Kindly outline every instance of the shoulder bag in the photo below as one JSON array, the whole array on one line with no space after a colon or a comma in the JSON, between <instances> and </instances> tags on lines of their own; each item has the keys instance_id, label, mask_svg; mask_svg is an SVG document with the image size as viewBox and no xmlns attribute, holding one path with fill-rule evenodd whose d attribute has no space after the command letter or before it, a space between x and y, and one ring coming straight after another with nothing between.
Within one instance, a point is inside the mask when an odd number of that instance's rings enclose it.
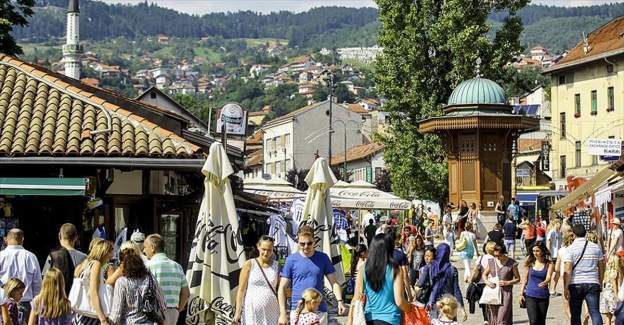
<instances>
[{"instance_id":1,"label":"shoulder bag","mask_svg":"<svg viewBox=\"0 0 624 325\"><path fill-rule=\"evenodd\" d=\"M572 268L572 272L583 258L589 241L586 240L586 242L583 249L581 254L579 258L574 264Z\"/></svg>"},{"instance_id":2,"label":"shoulder bag","mask_svg":"<svg viewBox=\"0 0 624 325\"><path fill-rule=\"evenodd\" d=\"M362 281L362 289L360 293L360 299L356 300L353 300L351 305L352 311L351 325L366 325L365 313L364 309L365 299L365 283L363 278ZM364 272L364 270L361 271Z\"/></svg>"},{"instance_id":3,"label":"shoulder bag","mask_svg":"<svg viewBox=\"0 0 624 325\"><path fill-rule=\"evenodd\" d=\"M492 288L487 285L484 288L481 297L479 301L480 304L493 305L502 305L502 293L500 288L499 281L498 268L494 260L494 269L496 272L496 276L490 278L489 281L495 284L495 288Z\"/></svg>"},{"instance_id":4,"label":"shoulder bag","mask_svg":"<svg viewBox=\"0 0 624 325\"><path fill-rule=\"evenodd\" d=\"M476 264L473 268L471 272L470 282L472 283L476 283L480 282L481 276L482 278L482 273L483 269L481 265L483 255L481 255Z\"/></svg>"},{"instance_id":5,"label":"shoulder bag","mask_svg":"<svg viewBox=\"0 0 624 325\"><path fill-rule=\"evenodd\" d=\"M72 286L68 297L73 311L78 314L92 318L99 318L95 310L90 304L89 296L90 274L94 262L90 262L82 271L79 277L73 279ZM102 310L105 315L109 315L112 308L112 295L113 291L112 287L106 284L103 279L103 275L100 273L100 282L98 285L98 294Z\"/></svg>"},{"instance_id":6,"label":"shoulder bag","mask_svg":"<svg viewBox=\"0 0 624 325\"><path fill-rule=\"evenodd\" d=\"M455 246L455 250L458 251L462 251L466 249L468 243L463 233L460 236L460 237Z\"/></svg>"},{"instance_id":7,"label":"shoulder bag","mask_svg":"<svg viewBox=\"0 0 624 325\"><path fill-rule=\"evenodd\" d=\"M278 296L276 290L270 282L263 269L261 265L258 260L259 259L254 259L256 262L267 284L277 299Z\"/></svg>"}]
</instances>

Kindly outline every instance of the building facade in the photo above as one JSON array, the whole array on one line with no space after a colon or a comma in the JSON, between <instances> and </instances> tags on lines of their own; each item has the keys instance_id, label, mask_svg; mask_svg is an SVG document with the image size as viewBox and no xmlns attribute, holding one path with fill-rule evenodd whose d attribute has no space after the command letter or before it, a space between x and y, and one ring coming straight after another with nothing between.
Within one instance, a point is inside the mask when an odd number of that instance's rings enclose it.
<instances>
[{"instance_id":1,"label":"building facade","mask_svg":"<svg viewBox=\"0 0 624 325\"><path fill-rule=\"evenodd\" d=\"M264 173L276 177L285 178L288 170L295 169L309 169L317 155L327 157L329 153L328 131L329 119L327 112L329 111L329 100L307 106L266 123L261 129L264 134L263 145L264 150L263 167ZM345 144L344 140L346 131L346 149L362 144L362 136L360 128L362 121L362 115L351 111L341 104L333 103L332 108L334 135L333 133L332 153L344 152Z\"/></svg>"},{"instance_id":2,"label":"building facade","mask_svg":"<svg viewBox=\"0 0 624 325\"><path fill-rule=\"evenodd\" d=\"M585 40L569 51L568 55L556 64L544 71L551 76L552 147L551 156L552 176L557 189L565 189L567 176L591 177L609 164L596 155L590 155L588 151L588 139L621 139L624 135L624 97L624 41L619 35L624 32L624 16L613 20L589 34Z\"/></svg>"}]
</instances>

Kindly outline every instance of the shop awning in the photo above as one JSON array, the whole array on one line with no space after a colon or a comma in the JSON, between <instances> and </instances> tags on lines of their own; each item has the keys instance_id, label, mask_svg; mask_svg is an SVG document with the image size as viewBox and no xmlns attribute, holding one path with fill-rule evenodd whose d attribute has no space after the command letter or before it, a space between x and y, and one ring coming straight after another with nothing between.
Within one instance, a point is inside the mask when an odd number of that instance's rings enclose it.
<instances>
[{"instance_id":1,"label":"shop awning","mask_svg":"<svg viewBox=\"0 0 624 325\"><path fill-rule=\"evenodd\" d=\"M84 196L86 191L87 181L85 178L0 178L0 195L31 196Z\"/></svg>"},{"instance_id":2,"label":"shop awning","mask_svg":"<svg viewBox=\"0 0 624 325\"><path fill-rule=\"evenodd\" d=\"M330 188L332 206L335 208L365 209L394 210L406 210L412 207L412 202L400 198L392 194L376 189L374 185L363 181L356 181L352 183L339 182Z\"/></svg>"},{"instance_id":3,"label":"shop awning","mask_svg":"<svg viewBox=\"0 0 624 325\"><path fill-rule=\"evenodd\" d=\"M617 174L616 171L608 167L606 167L600 171L595 175L588 181L580 186L576 189L551 206L551 210L559 210L568 206L576 202L579 198L590 195L598 190L602 183L606 181L613 176Z\"/></svg>"},{"instance_id":4,"label":"shop awning","mask_svg":"<svg viewBox=\"0 0 624 325\"><path fill-rule=\"evenodd\" d=\"M520 201L521 202L535 202L537 201L538 193L516 193L516 200Z\"/></svg>"}]
</instances>

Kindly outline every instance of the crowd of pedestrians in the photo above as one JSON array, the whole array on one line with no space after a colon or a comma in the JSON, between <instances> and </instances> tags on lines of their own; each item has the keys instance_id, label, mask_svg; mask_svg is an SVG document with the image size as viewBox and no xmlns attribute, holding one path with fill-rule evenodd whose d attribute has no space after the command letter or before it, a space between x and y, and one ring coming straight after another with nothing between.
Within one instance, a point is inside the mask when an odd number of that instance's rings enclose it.
<instances>
[{"instance_id":1,"label":"crowd of pedestrians","mask_svg":"<svg viewBox=\"0 0 624 325\"><path fill-rule=\"evenodd\" d=\"M122 324L134 325L161 324L171 325L177 323L179 311L184 309L190 295L183 268L164 254L164 242L158 233L148 236L142 251L138 243L129 241L122 244L118 254L118 260L114 261L115 251L112 242L94 237L89 246L88 255L74 248L79 238L76 226L64 223L59 230L59 247L51 251L41 270L37 257L22 246L25 236L21 229L11 229L6 236L6 248L0 252L0 309L1 313L0 324L19 325Z\"/></svg>"}]
</instances>

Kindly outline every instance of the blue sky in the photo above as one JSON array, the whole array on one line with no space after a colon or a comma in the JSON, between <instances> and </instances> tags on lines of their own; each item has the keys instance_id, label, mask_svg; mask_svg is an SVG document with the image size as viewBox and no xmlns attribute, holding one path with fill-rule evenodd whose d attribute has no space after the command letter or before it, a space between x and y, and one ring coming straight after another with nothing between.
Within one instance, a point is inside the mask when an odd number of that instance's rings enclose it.
<instances>
[{"instance_id":1,"label":"blue sky","mask_svg":"<svg viewBox=\"0 0 624 325\"><path fill-rule=\"evenodd\" d=\"M267 13L274 11L286 10L297 12L305 11L315 7L326 6L369 7L374 7L376 3L372 0L147 0L150 2L156 3L162 6L189 13L198 14L202 14L212 12L221 12L245 10L249 10ZM624 0L533 0L533 3L538 4L558 6L582 6L618 2L624 2ZM145 0L102 0L108 3L125 3L136 4Z\"/></svg>"}]
</instances>

